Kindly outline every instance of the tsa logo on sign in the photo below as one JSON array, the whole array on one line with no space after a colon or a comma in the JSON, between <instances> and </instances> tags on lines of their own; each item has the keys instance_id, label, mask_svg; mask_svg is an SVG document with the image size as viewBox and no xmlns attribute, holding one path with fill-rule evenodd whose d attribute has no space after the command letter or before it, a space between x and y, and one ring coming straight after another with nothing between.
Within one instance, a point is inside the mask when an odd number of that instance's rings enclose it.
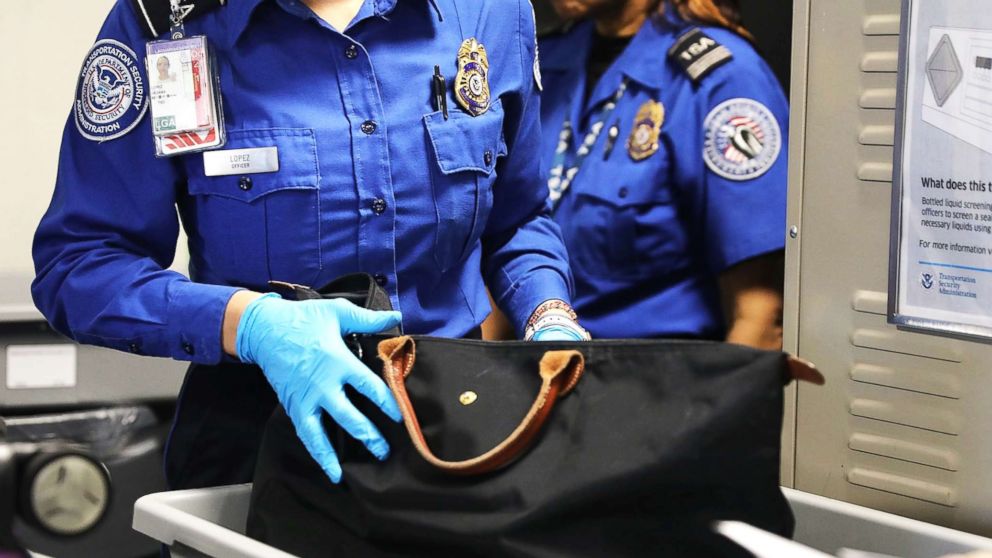
<instances>
[{"instance_id":1,"label":"tsa logo on sign","mask_svg":"<svg viewBox=\"0 0 992 558\"><path fill-rule=\"evenodd\" d=\"M934 284L932 274L923 272L921 275L921 283L924 288L928 290L932 288Z\"/></svg>"}]
</instances>

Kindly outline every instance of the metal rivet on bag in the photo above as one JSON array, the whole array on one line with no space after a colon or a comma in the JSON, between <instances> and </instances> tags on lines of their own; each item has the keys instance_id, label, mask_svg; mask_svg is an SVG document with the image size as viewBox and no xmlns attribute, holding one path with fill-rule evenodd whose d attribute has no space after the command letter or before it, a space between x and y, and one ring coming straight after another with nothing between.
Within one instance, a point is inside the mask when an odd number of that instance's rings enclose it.
<instances>
[{"instance_id":1,"label":"metal rivet on bag","mask_svg":"<svg viewBox=\"0 0 992 558\"><path fill-rule=\"evenodd\" d=\"M472 391L466 391L459 396L459 400L461 404L466 406L472 404L478 399L478 395Z\"/></svg>"}]
</instances>

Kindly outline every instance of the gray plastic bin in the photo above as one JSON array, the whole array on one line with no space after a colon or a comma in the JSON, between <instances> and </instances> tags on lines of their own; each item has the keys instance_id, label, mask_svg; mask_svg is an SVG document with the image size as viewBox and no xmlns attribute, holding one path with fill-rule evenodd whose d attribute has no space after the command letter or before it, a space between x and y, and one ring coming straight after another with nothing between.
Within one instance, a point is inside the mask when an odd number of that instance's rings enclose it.
<instances>
[{"instance_id":1,"label":"gray plastic bin","mask_svg":"<svg viewBox=\"0 0 992 558\"><path fill-rule=\"evenodd\" d=\"M165 492L144 496L135 503L133 528L169 546L173 558L292 558L291 555L254 540L244 535L251 490L250 483L213 488Z\"/></svg>"},{"instance_id":2,"label":"gray plastic bin","mask_svg":"<svg viewBox=\"0 0 992 558\"><path fill-rule=\"evenodd\" d=\"M827 498L785 488L784 492L795 512L797 523L795 541L832 556L846 548L906 558L936 558L945 554L977 549L992 550L992 539L977 536ZM142 497L136 502L133 528L169 546L174 558L294 558L288 554L244 536L251 484L159 493ZM768 551L759 558L786 558L780 547L769 544Z\"/></svg>"},{"instance_id":3,"label":"gray plastic bin","mask_svg":"<svg viewBox=\"0 0 992 558\"><path fill-rule=\"evenodd\" d=\"M842 549L851 549L904 558L935 558L948 554L959 553L975 550L992 550L992 539L987 538L804 492L783 488L796 516L795 540L829 554L839 553Z\"/></svg>"}]
</instances>

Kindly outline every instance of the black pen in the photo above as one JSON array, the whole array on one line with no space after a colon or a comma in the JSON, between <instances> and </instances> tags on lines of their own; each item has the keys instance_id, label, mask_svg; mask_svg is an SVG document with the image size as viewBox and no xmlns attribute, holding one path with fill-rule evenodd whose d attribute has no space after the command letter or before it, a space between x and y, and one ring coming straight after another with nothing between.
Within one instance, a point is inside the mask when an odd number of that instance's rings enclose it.
<instances>
[{"instance_id":1,"label":"black pen","mask_svg":"<svg viewBox=\"0 0 992 558\"><path fill-rule=\"evenodd\" d=\"M610 156L613 150L619 134L619 127L620 121L618 118L614 124L610 127L604 148L603 160L607 160Z\"/></svg>"},{"instance_id":2,"label":"black pen","mask_svg":"<svg viewBox=\"0 0 992 558\"><path fill-rule=\"evenodd\" d=\"M435 64L434 69L434 74L432 80L432 85L436 109L442 112L444 120L448 120L448 111L446 97L446 84L444 76L441 74L439 66Z\"/></svg>"}]
</instances>

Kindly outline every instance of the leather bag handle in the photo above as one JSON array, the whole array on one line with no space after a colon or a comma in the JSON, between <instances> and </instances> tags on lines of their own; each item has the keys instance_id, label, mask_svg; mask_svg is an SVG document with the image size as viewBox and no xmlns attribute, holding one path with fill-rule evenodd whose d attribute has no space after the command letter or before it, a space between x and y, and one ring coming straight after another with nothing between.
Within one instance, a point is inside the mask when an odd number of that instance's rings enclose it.
<instances>
[{"instance_id":1,"label":"leather bag handle","mask_svg":"<svg viewBox=\"0 0 992 558\"><path fill-rule=\"evenodd\" d=\"M811 362L792 355L787 355L785 385L789 384L792 380L809 382L815 385L825 385L825 377L818 370L815 364Z\"/></svg>"},{"instance_id":2,"label":"leather bag handle","mask_svg":"<svg viewBox=\"0 0 992 558\"><path fill-rule=\"evenodd\" d=\"M568 394L578 382L584 370L584 358L581 352L573 350L547 351L540 362L539 373L543 383L533 404L516 429L504 440L495 447L480 456L462 461L445 461L434 455L427 444L405 385L405 378L413 371L416 349L415 341L409 335L385 340L378 344L379 357L385 362L384 371L385 379L399 405L407 431L415 448L425 460L442 471L459 475L478 475L494 471L510 463L522 455L532 444L550 415L558 399Z\"/></svg>"}]
</instances>

